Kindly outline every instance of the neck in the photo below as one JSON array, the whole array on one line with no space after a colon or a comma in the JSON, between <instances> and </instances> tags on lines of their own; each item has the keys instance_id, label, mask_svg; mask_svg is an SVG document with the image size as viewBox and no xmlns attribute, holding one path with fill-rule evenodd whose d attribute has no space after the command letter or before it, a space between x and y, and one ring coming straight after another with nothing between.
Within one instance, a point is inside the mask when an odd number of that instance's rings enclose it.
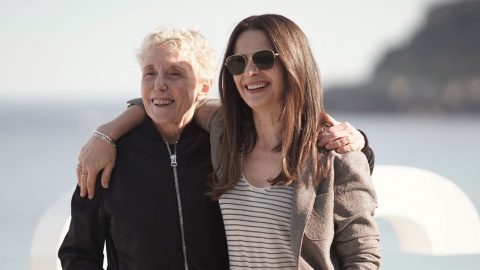
<instances>
[{"instance_id":1,"label":"neck","mask_svg":"<svg viewBox=\"0 0 480 270\"><path fill-rule=\"evenodd\" d=\"M179 139L180 135L179 133L178 135L166 136L162 135L162 139L170 145L176 144L174 143Z\"/></svg>"},{"instance_id":2,"label":"neck","mask_svg":"<svg viewBox=\"0 0 480 270\"><path fill-rule=\"evenodd\" d=\"M179 120L166 123L156 123L152 121L155 127L161 136L163 140L170 144L174 144L180 137L183 130L193 119L194 107L189 112L185 113L185 115Z\"/></svg>"},{"instance_id":3,"label":"neck","mask_svg":"<svg viewBox=\"0 0 480 270\"><path fill-rule=\"evenodd\" d=\"M173 144L177 141L178 141L184 128L185 128L188 123L189 122L180 125L176 125L172 124L164 125L154 124L157 130L161 136L163 140L169 144Z\"/></svg>"},{"instance_id":4,"label":"neck","mask_svg":"<svg viewBox=\"0 0 480 270\"><path fill-rule=\"evenodd\" d=\"M259 113L254 111L253 115L257 136L256 147L268 149L273 149L278 143L282 137L282 123L279 119L279 114L271 112L269 113Z\"/></svg>"},{"instance_id":5,"label":"neck","mask_svg":"<svg viewBox=\"0 0 480 270\"><path fill-rule=\"evenodd\" d=\"M160 130L161 129L157 128L163 140L169 144L174 144L180 137L183 128L177 129L166 129L164 128Z\"/></svg>"}]
</instances>

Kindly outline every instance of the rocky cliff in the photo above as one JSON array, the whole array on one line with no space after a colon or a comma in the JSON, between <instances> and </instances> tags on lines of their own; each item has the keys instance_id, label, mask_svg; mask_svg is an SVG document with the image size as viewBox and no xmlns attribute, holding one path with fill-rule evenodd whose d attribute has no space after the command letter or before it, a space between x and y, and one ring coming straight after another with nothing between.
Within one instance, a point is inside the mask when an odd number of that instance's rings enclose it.
<instances>
[{"instance_id":1,"label":"rocky cliff","mask_svg":"<svg viewBox=\"0 0 480 270\"><path fill-rule=\"evenodd\" d=\"M377 65L373 77L366 84L354 86L326 89L325 96L325 103L327 110L360 111L424 112L431 113L458 112L480 112L480 1L464 1L434 7L429 11L426 24L414 35L410 42L403 47L390 50Z\"/></svg>"}]
</instances>

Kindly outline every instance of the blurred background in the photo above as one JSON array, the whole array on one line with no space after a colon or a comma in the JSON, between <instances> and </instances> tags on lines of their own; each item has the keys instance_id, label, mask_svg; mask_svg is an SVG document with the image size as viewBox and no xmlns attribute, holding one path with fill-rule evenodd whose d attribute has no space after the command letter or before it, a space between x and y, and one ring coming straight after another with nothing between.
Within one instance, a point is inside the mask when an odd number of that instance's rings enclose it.
<instances>
[{"instance_id":1,"label":"blurred background","mask_svg":"<svg viewBox=\"0 0 480 270\"><path fill-rule=\"evenodd\" d=\"M326 1L322 0L274 1L193 1L189 0L121 1L38 1L0 1L0 269L29 269L30 247L36 226L48 207L66 192L73 192L76 182L75 169L80 149L97 126L111 119L125 109L127 100L140 96L140 71L133 54L145 34L160 25L173 25L199 29L211 42L221 57L229 34L238 21L252 14L279 13L295 21L307 34L321 71L325 92L325 104L328 112L339 121L347 121L366 132L376 155L376 164L410 166L428 170L450 179L468 195L478 210L480 206L480 177L478 171L480 160L480 145L477 141L480 133L480 48L480 1L404 0L388 0ZM480 255L432 256L402 253L395 232L387 222L379 219L382 238L383 269L480 269ZM210 95L217 96L216 90Z\"/></svg>"}]
</instances>

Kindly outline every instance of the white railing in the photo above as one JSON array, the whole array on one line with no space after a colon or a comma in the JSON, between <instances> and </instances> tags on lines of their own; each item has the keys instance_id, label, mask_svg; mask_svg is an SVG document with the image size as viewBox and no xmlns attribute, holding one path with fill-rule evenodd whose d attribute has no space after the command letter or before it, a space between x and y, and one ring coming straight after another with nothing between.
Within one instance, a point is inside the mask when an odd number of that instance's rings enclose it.
<instances>
[{"instance_id":1,"label":"white railing","mask_svg":"<svg viewBox=\"0 0 480 270\"><path fill-rule=\"evenodd\" d=\"M397 234L402 252L432 255L447 255L480 254L480 218L474 205L465 193L451 181L439 175L429 171L410 167L377 165L372 176L374 185L378 195L379 207L376 212L376 217L384 219L389 222ZM38 223L34 236L31 248L31 270L44 270L61 269L57 255L58 249L68 229L70 218L70 202L73 191L64 194L47 210Z\"/></svg>"}]
</instances>

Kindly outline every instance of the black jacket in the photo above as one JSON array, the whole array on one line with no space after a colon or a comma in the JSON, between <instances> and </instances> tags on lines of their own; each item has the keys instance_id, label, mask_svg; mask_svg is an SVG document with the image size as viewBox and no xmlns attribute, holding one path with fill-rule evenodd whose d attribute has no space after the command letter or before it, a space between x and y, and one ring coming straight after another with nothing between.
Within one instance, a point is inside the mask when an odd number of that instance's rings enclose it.
<instances>
[{"instance_id":1,"label":"black jacket","mask_svg":"<svg viewBox=\"0 0 480 270\"><path fill-rule=\"evenodd\" d=\"M59 251L59 257L62 263L63 269L102 269L104 240L107 246L108 269L137 270L162 269L184 269L183 254L173 171L170 165L170 155L165 144L147 116L143 124L117 141L117 158L109 189L103 190L98 179L94 200L80 197L78 186L73 196L71 210L72 219L69 230ZM177 167L183 212L187 257L189 269L228 269L228 254L222 217L218 204L205 195L207 188L205 184L206 176L212 171L209 136L191 122L183 131L177 146Z\"/></svg>"}]
</instances>

